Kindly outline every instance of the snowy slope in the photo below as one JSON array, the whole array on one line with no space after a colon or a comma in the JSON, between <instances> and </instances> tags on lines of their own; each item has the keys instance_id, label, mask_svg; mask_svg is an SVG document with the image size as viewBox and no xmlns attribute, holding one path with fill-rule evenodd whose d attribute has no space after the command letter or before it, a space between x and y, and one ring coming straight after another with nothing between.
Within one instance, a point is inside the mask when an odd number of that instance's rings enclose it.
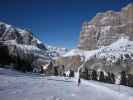
<instances>
[{"instance_id":1,"label":"snowy slope","mask_svg":"<svg viewBox=\"0 0 133 100\"><path fill-rule=\"evenodd\" d=\"M115 85L110 85L93 81L87 81L83 80L81 81L81 85L78 87L75 79L69 79L65 80L65 78L61 77L44 77L42 78L36 75L25 74L14 71L7 70L3 69L0 68L0 94L1 100L133 100L133 89L128 87Z\"/></svg>"},{"instance_id":2,"label":"snowy slope","mask_svg":"<svg viewBox=\"0 0 133 100\"><path fill-rule=\"evenodd\" d=\"M62 56L64 57L78 55L82 56L86 59L84 60L89 60L90 58L96 56L94 57L101 58L106 58L107 61L111 60L109 61L115 62L122 57L124 61L124 59L128 59L124 56L127 55L133 59L133 41L128 40L128 37L122 37L110 45L108 46L104 46L98 49L89 51L82 50L76 49L74 49Z\"/></svg>"},{"instance_id":3,"label":"snowy slope","mask_svg":"<svg viewBox=\"0 0 133 100\"><path fill-rule=\"evenodd\" d=\"M133 41L128 40L128 37L123 37L121 38L115 42L108 46L104 47L99 50L101 51L97 53L99 54L95 55L99 58L106 58L108 62L109 61L115 62L119 59L125 60L129 58L130 58L133 59ZM126 57L127 55L128 57L128 58Z\"/></svg>"},{"instance_id":4,"label":"snowy slope","mask_svg":"<svg viewBox=\"0 0 133 100\"><path fill-rule=\"evenodd\" d=\"M73 49L67 53L63 55L62 56L62 57L66 57L73 56L80 55L80 56L85 58L85 61L89 59L95 55L98 51L99 50L94 50L88 51L77 49Z\"/></svg>"},{"instance_id":5,"label":"snowy slope","mask_svg":"<svg viewBox=\"0 0 133 100\"><path fill-rule=\"evenodd\" d=\"M48 49L47 54L48 52L49 56L53 58L54 59L55 59L67 53L69 51L65 48L60 48L48 45L45 44L47 49Z\"/></svg>"}]
</instances>

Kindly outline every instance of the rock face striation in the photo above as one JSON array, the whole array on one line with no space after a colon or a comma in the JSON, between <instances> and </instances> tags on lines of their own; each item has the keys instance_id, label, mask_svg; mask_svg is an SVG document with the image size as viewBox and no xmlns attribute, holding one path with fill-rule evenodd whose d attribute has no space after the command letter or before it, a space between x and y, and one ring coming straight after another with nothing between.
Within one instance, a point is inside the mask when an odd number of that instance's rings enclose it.
<instances>
[{"instance_id":1,"label":"rock face striation","mask_svg":"<svg viewBox=\"0 0 133 100\"><path fill-rule=\"evenodd\" d=\"M39 72L42 70L41 67L46 65L54 61L52 60L56 59L67 52L67 49L65 48L59 48L47 45L42 42L30 31L23 29L18 28L11 25L7 24L3 22L0 22L0 65L5 66L5 65L9 65L9 68L12 64L13 66L11 67L14 67L19 70L25 71L32 71Z\"/></svg>"},{"instance_id":2,"label":"rock face striation","mask_svg":"<svg viewBox=\"0 0 133 100\"><path fill-rule=\"evenodd\" d=\"M24 29L20 29L15 27L11 25L5 24L7 23L0 22L0 41L4 41L15 40L16 43L19 44L28 45L32 45L39 48L39 49L46 50L46 48L44 44L38 39L34 36L32 32L29 31Z\"/></svg>"},{"instance_id":3,"label":"rock face striation","mask_svg":"<svg viewBox=\"0 0 133 100\"><path fill-rule=\"evenodd\" d=\"M51 57L49 57L48 51L45 45L29 31L28 30L20 29L8 24L1 22L0 23L0 65L5 66L5 65L9 65L9 67L12 67L18 70L25 71L32 71L36 66L39 70L40 69L39 67L43 64L49 63L51 61ZM41 59L41 64L40 62Z\"/></svg>"},{"instance_id":4,"label":"rock face striation","mask_svg":"<svg viewBox=\"0 0 133 100\"><path fill-rule=\"evenodd\" d=\"M23 29L22 29L15 27L12 25L7 24L3 22L0 22L0 65L4 66L7 65L9 66L7 67L12 67L19 70L24 71L28 71L39 72L42 70L42 66L44 66L50 63L51 61L52 63L54 59L56 59L67 52L67 49L65 48L59 48L47 45L42 42L30 31Z\"/></svg>"},{"instance_id":5,"label":"rock face striation","mask_svg":"<svg viewBox=\"0 0 133 100\"><path fill-rule=\"evenodd\" d=\"M102 46L104 46L109 45L114 42L122 36L126 36L130 37L130 40L133 40L133 4L128 4L126 7L122 8L120 12L116 12L111 10L103 13L97 13L95 17L90 21L88 22L84 22L82 26L82 29L80 33L80 41L78 47L80 49L86 50L90 50L98 48Z\"/></svg>"}]
</instances>

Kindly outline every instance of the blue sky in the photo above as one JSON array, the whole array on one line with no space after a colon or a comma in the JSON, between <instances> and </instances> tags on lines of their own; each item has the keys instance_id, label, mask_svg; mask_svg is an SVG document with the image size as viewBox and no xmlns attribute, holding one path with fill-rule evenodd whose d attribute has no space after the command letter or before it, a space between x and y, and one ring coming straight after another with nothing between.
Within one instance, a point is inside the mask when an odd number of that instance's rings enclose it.
<instances>
[{"instance_id":1,"label":"blue sky","mask_svg":"<svg viewBox=\"0 0 133 100\"><path fill-rule=\"evenodd\" d=\"M6 22L6 23L14 25L21 28L27 28L31 30L37 37L45 43L55 46L59 47L74 48L76 47L79 41L79 35L81 28L82 22L91 20L91 18L95 16L97 12L103 12L109 10L114 10L118 11L123 7L129 3L133 3L133 0L0 0L0 21Z\"/></svg>"}]
</instances>

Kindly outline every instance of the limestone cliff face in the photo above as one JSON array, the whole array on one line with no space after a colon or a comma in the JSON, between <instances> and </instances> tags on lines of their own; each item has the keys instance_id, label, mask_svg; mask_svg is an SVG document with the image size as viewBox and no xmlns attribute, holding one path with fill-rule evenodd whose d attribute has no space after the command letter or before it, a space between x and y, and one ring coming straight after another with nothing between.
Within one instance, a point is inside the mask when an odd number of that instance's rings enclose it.
<instances>
[{"instance_id":1,"label":"limestone cliff face","mask_svg":"<svg viewBox=\"0 0 133 100\"><path fill-rule=\"evenodd\" d=\"M111 10L104 13L98 13L92 20L88 22L84 22L82 26L82 29L80 33L80 41L78 47L78 48L86 50L90 50L95 49L101 46L105 46L110 44L114 42L119 38L124 35L130 37L130 40L133 40L133 4L130 4L123 8L122 8L120 12L111 11Z\"/></svg>"},{"instance_id":2,"label":"limestone cliff face","mask_svg":"<svg viewBox=\"0 0 133 100\"><path fill-rule=\"evenodd\" d=\"M22 29L15 27L12 25L7 24L3 22L0 22L0 64L4 65L2 66L9 65L10 68L14 68L18 70L25 71L31 71L35 68L37 67L38 69L40 66L40 65L48 63L51 61L51 57L49 56L49 52L46 47L37 37L32 34L33 33L27 30L23 29ZM41 63L40 61L41 59Z\"/></svg>"},{"instance_id":3,"label":"limestone cliff face","mask_svg":"<svg viewBox=\"0 0 133 100\"><path fill-rule=\"evenodd\" d=\"M32 34L33 33L27 30L21 29L20 29L8 24L1 22L0 23L0 41L5 41L14 40L17 42L15 43L26 45L32 45L39 48L39 49L46 50L46 48L44 44Z\"/></svg>"}]
</instances>

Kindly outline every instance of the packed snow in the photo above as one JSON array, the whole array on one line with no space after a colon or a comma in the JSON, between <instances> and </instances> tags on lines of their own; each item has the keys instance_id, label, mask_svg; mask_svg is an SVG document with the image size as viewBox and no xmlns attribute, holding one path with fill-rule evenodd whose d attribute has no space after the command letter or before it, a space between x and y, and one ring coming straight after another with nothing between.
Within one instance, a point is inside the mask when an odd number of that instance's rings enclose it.
<instances>
[{"instance_id":1,"label":"packed snow","mask_svg":"<svg viewBox=\"0 0 133 100\"><path fill-rule=\"evenodd\" d=\"M109 84L101 83L94 81L89 81L81 80L81 83L79 87L77 85L77 79L73 78L69 79L69 78L51 76L47 77L40 77L39 75L31 74L27 73L25 74L10 70L0 68L0 99L3 100L133 100L133 88L131 88L124 86Z\"/></svg>"}]
</instances>

